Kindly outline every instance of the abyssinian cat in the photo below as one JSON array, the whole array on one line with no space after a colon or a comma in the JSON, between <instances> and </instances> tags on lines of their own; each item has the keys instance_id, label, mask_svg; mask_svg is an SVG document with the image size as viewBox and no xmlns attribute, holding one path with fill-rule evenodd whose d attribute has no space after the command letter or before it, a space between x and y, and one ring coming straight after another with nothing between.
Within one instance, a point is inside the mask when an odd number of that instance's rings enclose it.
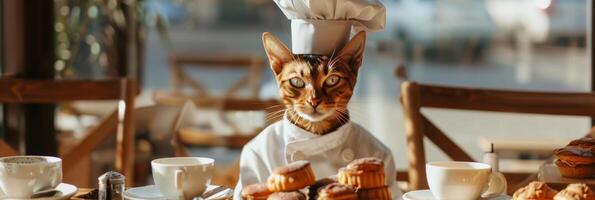
<instances>
[{"instance_id":1,"label":"abyssinian cat","mask_svg":"<svg viewBox=\"0 0 595 200\"><path fill-rule=\"evenodd\" d=\"M283 103L286 109L284 119L270 125L243 147L240 162L240 178L235 190L234 199L241 199L245 187L250 185L260 187L258 183L268 183L272 174L276 173L278 169L292 162L303 160L308 161L317 178L321 178L336 175L338 170L357 158L374 157L382 160L384 164L384 174L388 177L395 177L396 173L393 156L389 148L362 127L350 121L347 105L353 93L362 59L365 46L365 32L360 32L353 37L342 49L329 55L294 54L280 41L269 33L263 33L263 44L271 66L277 81ZM400 192L394 179L386 179L386 186L395 197L400 197Z\"/></svg>"},{"instance_id":2,"label":"abyssinian cat","mask_svg":"<svg viewBox=\"0 0 595 200\"><path fill-rule=\"evenodd\" d=\"M333 131L350 120L347 105L352 95L357 80L358 70L362 63L362 59L365 46L365 32L359 32L339 51L330 55L294 54L279 40L269 33L263 33L263 43L273 71L277 81L283 103L285 105L287 118L295 125L314 134L323 135Z\"/></svg>"}]
</instances>

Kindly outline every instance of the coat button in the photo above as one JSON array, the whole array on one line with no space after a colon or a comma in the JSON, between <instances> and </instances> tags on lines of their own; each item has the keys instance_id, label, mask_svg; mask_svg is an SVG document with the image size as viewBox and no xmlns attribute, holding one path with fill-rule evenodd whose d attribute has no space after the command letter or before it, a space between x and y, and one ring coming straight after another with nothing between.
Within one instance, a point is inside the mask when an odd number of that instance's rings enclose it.
<instances>
[{"instance_id":1,"label":"coat button","mask_svg":"<svg viewBox=\"0 0 595 200\"><path fill-rule=\"evenodd\" d=\"M306 158L305 154L301 151L294 151L291 156L291 160L295 162L295 161L304 160Z\"/></svg>"},{"instance_id":2,"label":"coat button","mask_svg":"<svg viewBox=\"0 0 595 200\"><path fill-rule=\"evenodd\" d=\"M341 152L341 156L344 161L347 162L351 162L354 158L354 153L352 149L348 148L346 149L345 149Z\"/></svg>"}]
</instances>

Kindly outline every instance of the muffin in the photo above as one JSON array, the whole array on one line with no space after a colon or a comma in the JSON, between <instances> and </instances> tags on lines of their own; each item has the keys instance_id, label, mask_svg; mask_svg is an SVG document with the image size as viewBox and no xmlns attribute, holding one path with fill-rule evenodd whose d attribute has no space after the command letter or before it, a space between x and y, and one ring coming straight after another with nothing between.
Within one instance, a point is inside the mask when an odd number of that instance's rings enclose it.
<instances>
[{"instance_id":1,"label":"muffin","mask_svg":"<svg viewBox=\"0 0 595 200\"><path fill-rule=\"evenodd\" d=\"M388 187L389 186L383 186L375 188L361 189L357 190L357 194L359 199L365 199L384 200L391 200L392 196Z\"/></svg>"},{"instance_id":2,"label":"muffin","mask_svg":"<svg viewBox=\"0 0 595 200\"><path fill-rule=\"evenodd\" d=\"M305 187L314 184L315 180L314 174L311 167L309 162L304 160L291 163L285 166L276 168L273 174L268 178L267 183L268 189L274 192L281 192L294 191Z\"/></svg>"},{"instance_id":3,"label":"muffin","mask_svg":"<svg viewBox=\"0 0 595 200\"><path fill-rule=\"evenodd\" d=\"M272 193L268 188L267 184L261 183L257 183L259 184L252 184L245 187L242 191L242 198L245 200L266 200L271 193Z\"/></svg>"},{"instance_id":4,"label":"muffin","mask_svg":"<svg viewBox=\"0 0 595 200\"><path fill-rule=\"evenodd\" d=\"M357 200L358 197L356 193L355 189L350 186L338 184L339 183L333 183L326 186L320 190L318 196L317 200Z\"/></svg>"},{"instance_id":5,"label":"muffin","mask_svg":"<svg viewBox=\"0 0 595 200\"><path fill-rule=\"evenodd\" d=\"M371 157L363 158L352 161L347 167L339 169L338 178L338 182L345 185L350 185L356 188L375 188L383 186L387 183L385 181L384 166L383 161L379 159Z\"/></svg>"},{"instance_id":6,"label":"muffin","mask_svg":"<svg viewBox=\"0 0 595 200\"><path fill-rule=\"evenodd\" d=\"M585 184L571 184L566 187L566 188L555 195L554 200L595 200L595 192Z\"/></svg>"},{"instance_id":7,"label":"muffin","mask_svg":"<svg viewBox=\"0 0 595 200\"><path fill-rule=\"evenodd\" d=\"M267 199L268 200L305 200L307 199L305 195L301 192L297 191L294 191L290 192L276 192L270 195Z\"/></svg>"},{"instance_id":8,"label":"muffin","mask_svg":"<svg viewBox=\"0 0 595 200\"><path fill-rule=\"evenodd\" d=\"M337 183L337 178L336 176L333 176L329 177L318 180L312 185L308 188L308 199L314 200L318 198L318 194L320 190L324 188L326 186L333 183Z\"/></svg>"},{"instance_id":9,"label":"muffin","mask_svg":"<svg viewBox=\"0 0 595 200\"><path fill-rule=\"evenodd\" d=\"M565 147L555 150L554 153L556 159L554 163L558 168L562 176L572 178L591 178L595 176L595 138L585 137L571 142Z\"/></svg>"},{"instance_id":10,"label":"muffin","mask_svg":"<svg viewBox=\"0 0 595 200\"><path fill-rule=\"evenodd\" d=\"M513 195L513 196L512 200L553 200L553 198L556 194L558 192L554 190L545 184L544 182L543 182L536 181L532 182L526 186L517 190Z\"/></svg>"}]
</instances>

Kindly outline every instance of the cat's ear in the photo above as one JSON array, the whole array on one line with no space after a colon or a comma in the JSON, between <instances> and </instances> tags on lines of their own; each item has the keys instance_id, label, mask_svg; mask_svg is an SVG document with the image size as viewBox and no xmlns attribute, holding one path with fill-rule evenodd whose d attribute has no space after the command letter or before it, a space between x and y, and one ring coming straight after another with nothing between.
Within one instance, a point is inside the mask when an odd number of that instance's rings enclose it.
<instances>
[{"instance_id":1,"label":"cat's ear","mask_svg":"<svg viewBox=\"0 0 595 200\"><path fill-rule=\"evenodd\" d=\"M268 32L264 32L262 37L263 41L263 45L269 60L271 67L273 71L276 75L280 73L285 63L289 62L293 59L293 55L289 49L277 38L272 34Z\"/></svg>"},{"instance_id":2,"label":"cat's ear","mask_svg":"<svg viewBox=\"0 0 595 200\"><path fill-rule=\"evenodd\" d=\"M339 53L337 57L338 59L342 59L344 60L357 71L361 65L362 63L365 46L366 36L366 32L364 31L360 31L347 43Z\"/></svg>"}]
</instances>

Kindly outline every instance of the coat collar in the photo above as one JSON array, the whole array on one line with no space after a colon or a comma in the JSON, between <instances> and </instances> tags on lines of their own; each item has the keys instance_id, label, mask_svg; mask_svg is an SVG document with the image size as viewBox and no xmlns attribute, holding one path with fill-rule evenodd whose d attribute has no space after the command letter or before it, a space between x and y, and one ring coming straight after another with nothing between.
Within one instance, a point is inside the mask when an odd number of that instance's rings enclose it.
<instances>
[{"instance_id":1,"label":"coat collar","mask_svg":"<svg viewBox=\"0 0 595 200\"><path fill-rule=\"evenodd\" d=\"M309 132L297 126L288 120L286 114L283 121L284 140L286 145L286 152L290 153L298 151L303 153L306 157L307 156L318 154L334 148L343 144L348 137L352 129L352 123L348 122L343 125L336 130L332 132L328 133L324 135L317 135Z\"/></svg>"}]
</instances>

